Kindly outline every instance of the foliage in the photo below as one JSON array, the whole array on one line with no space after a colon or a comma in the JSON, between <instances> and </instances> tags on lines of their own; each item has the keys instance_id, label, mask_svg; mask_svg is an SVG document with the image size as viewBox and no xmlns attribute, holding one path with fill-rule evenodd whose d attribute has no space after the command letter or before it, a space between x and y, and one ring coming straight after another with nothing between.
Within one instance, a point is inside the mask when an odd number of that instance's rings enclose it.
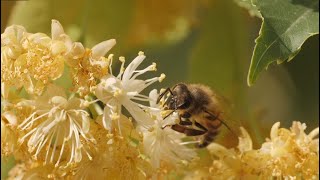
<instances>
[{"instance_id":1,"label":"foliage","mask_svg":"<svg viewBox=\"0 0 320 180\"><path fill-rule=\"evenodd\" d=\"M255 82L259 73L270 64L275 61L279 64L286 60L289 61L293 59L300 50L302 45L309 37L319 33L319 0L306 0L302 1L286 0L271 0L273 1L256 0L255 4L262 15L263 21L260 31L259 36L256 40L256 44L251 61L248 77L248 84L251 85Z\"/></svg>"}]
</instances>

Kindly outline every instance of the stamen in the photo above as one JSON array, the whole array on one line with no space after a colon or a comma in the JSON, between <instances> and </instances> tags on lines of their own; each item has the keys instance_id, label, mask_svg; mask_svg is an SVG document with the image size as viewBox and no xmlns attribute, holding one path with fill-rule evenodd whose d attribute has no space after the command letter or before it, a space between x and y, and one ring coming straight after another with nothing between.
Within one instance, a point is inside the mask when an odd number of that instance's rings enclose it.
<instances>
[{"instance_id":1,"label":"stamen","mask_svg":"<svg viewBox=\"0 0 320 180\"><path fill-rule=\"evenodd\" d=\"M55 141L52 153L50 161L52 164L53 160L54 157L57 144L59 138L58 138L60 134L59 132L57 133L56 134ZM55 132L58 127L55 127L54 133Z\"/></svg>"},{"instance_id":2,"label":"stamen","mask_svg":"<svg viewBox=\"0 0 320 180\"><path fill-rule=\"evenodd\" d=\"M109 66L109 72L112 76L113 75L112 71L112 67L113 57L115 55L111 54L108 56L109 63L110 61Z\"/></svg>"},{"instance_id":3,"label":"stamen","mask_svg":"<svg viewBox=\"0 0 320 180\"><path fill-rule=\"evenodd\" d=\"M120 136L122 137L122 134L120 122L120 116L118 120L117 119L119 131Z\"/></svg>"},{"instance_id":4,"label":"stamen","mask_svg":"<svg viewBox=\"0 0 320 180\"><path fill-rule=\"evenodd\" d=\"M134 102L133 102L135 105L145 110L149 110L147 109L152 110L156 111L160 109L157 108L155 108L148 106L147 106Z\"/></svg>"},{"instance_id":5,"label":"stamen","mask_svg":"<svg viewBox=\"0 0 320 180\"><path fill-rule=\"evenodd\" d=\"M87 155L89 159L90 160L94 159L92 157L86 149L85 152Z\"/></svg>"},{"instance_id":6,"label":"stamen","mask_svg":"<svg viewBox=\"0 0 320 180\"><path fill-rule=\"evenodd\" d=\"M144 55L144 52L140 51L139 51L138 55L140 56Z\"/></svg>"},{"instance_id":7,"label":"stamen","mask_svg":"<svg viewBox=\"0 0 320 180\"><path fill-rule=\"evenodd\" d=\"M62 146L60 152L59 157L55 165L55 167L57 167L59 163L61 158L64 151L65 142L68 140L65 138L64 138Z\"/></svg>"},{"instance_id":8,"label":"stamen","mask_svg":"<svg viewBox=\"0 0 320 180\"><path fill-rule=\"evenodd\" d=\"M111 120L114 121L114 120L118 120L120 117L117 113L113 113L111 116Z\"/></svg>"},{"instance_id":9,"label":"stamen","mask_svg":"<svg viewBox=\"0 0 320 180\"><path fill-rule=\"evenodd\" d=\"M149 96L147 96L142 94L138 94L134 96L138 97L145 98L147 99L150 99Z\"/></svg>"},{"instance_id":10,"label":"stamen","mask_svg":"<svg viewBox=\"0 0 320 180\"><path fill-rule=\"evenodd\" d=\"M166 75L163 73L162 73L159 78L159 82L161 82L165 79Z\"/></svg>"},{"instance_id":11,"label":"stamen","mask_svg":"<svg viewBox=\"0 0 320 180\"><path fill-rule=\"evenodd\" d=\"M56 118L51 121L53 122L50 122L47 126L42 128L42 133L47 134L50 130L50 129L59 123L59 119Z\"/></svg>"},{"instance_id":12,"label":"stamen","mask_svg":"<svg viewBox=\"0 0 320 180\"><path fill-rule=\"evenodd\" d=\"M26 129L25 128L27 127L29 126L27 126L24 128L22 128L24 125L26 123L32 118L36 115L36 112L33 113L19 125L18 128ZM35 119L31 120L34 121L34 120ZM38 116L37 118L39 118ZM42 115L42 117L43 117L43 116ZM41 118L41 117L40 116L40 118Z\"/></svg>"},{"instance_id":13,"label":"stamen","mask_svg":"<svg viewBox=\"0 0 320 180\"><path fill-rule=\"evenodd\" d=\"M153 78L152 78L145 80L146 84L145 83L144 89L151 85L152 84L158 81L159 79L159 77L155 77Z\"/></svg>"},{"instance_id":14,"label":"stamen","mask_svg":"<svg viewBox=\"0 0 320 180\"><path fill-rule=\"evenodd\" d=\"M125 61L125 57L121 56L120 58L119 56L119 61L122 63L120 69L119 73L117 77L119 79L121 79L121 77L125 70L124 65Z\"/></svg>"},{"instance_id":15,"label":"stamen","mask_svg":"<svg viewBox=\"0 0 320 180\"><path fill-rule=\"evenodd\" d=\"M135 97L133 97L130 99L141 101L149 101L151 99L147 98L149 99L143 98L142 98L134 96Z\"/></svg>"},{"instance_id":16,"label":"stamen","mask_svg":"<svg viewBox=\"0 0 320 180\"><path fill-rule=\"evenodd\" d=\"M123 94L123 90L122 89L118 89L114 92L113 96L116 97L118 97L122 95Z\"/></svg>"},{"instance_id":17,"label":"stamen","mask_svg":"<svg viewBox=\"0 0 320 180\"><path fill-rule=\"evenodd\" d=\"M71 146L72 146L71 150L71 154L69 162L68 161L67 165L71 164L72 161L74 157L73 158L75 151L74 153L75 149L75 145L73 141L70 142L72 143Z\"/></svg>"},{"instance_id":18,"label":"stamen","mask_svg":"<svg viewBox=\"0 0 320 180\"><path fill-rule=\"evenodd\" d=\"M81 108L85 107L89 107L89 105L94 103L100 100L98 99L91 101L90 102L85 100L81 102L80 106Z\"/></svg>"},{"instance_id":19,"label":"stamen","mask_svg":"<svg viewBox=\"0 0 320 180\"><path fill-rule=\"evenodd\" d=\"M23 143L25 138L26 138L35 131L38 129L36 128L35 128L30 131L28 133L18 140L18 143L21 144Z\"/></svg>"},{"instance_id":20,"label":"stamen","mask_svg":"<svg viewBox=\"0 0 320 180\"><path fill-rule=\"evenodd\" d=\"M178 143L181 145L195 144L200 143L200 141L187 141L189 142L184 142Z\"/></svg>"},{"instance_id":21,"label":"stamen","mask_svg":"<svg viewBox=\"0 0 320 180\"><path fill-rule=\"evenodd\" d=\"M139 76L149 71L155 71L156 69L156 64L154 63L151 65L150 65L144 69L143 70L139 70L133 71L137 74L134 74L131 78L131 80L133 80L137 78Z\"/></svg>"},{"instance_id":22,"label":"stamen","mask_svg":"<svg viewBox=\"0 0 320 180\"><path fill-rule=\"evenodd\" d=\"M39 152L41 148L45 142L44 140L45 136L42 136L39 141L41 142L37 145L38 147L34 156L38 156L37 155ZM48 139L47 137L46 139Z\"/></svg>"},{"instance_id":23,"label":"stamen","mask_svg":"<svg viewBox=\"0 0 320 180\"><path fill-rule=\"evenodd\" d=\"M38 148L35 154L36 157L40 151L46 143L48 140L51 134L52 136L53 132L51 132L49 136L48 135L44 141L42 141L42 142L39 146L38 144Z\"/></svg>"},{"instance_id":24,"label":"stamen","mask_svg":"<svg viewBox=\"0 0 320 180\"><path fill-rule=\"evenodd\" d=\"M156 64L154 61L151 66L153 68L151 70L153 71L157 71Z\"/></svg>"},{"instance_id":25,"label":"stamen","mask_svg":"<svg viewBox=\"0 0 320 180\"><path fill-rule=\"evenodd\" d=\"M49 152L50 152L50 146L52 143L52 142L55 132L56 129L55 129L52 134L49 142L48 143L47 149L48 147L45 159L45 164L47 164Z\"/></svg>"}]
</instances>

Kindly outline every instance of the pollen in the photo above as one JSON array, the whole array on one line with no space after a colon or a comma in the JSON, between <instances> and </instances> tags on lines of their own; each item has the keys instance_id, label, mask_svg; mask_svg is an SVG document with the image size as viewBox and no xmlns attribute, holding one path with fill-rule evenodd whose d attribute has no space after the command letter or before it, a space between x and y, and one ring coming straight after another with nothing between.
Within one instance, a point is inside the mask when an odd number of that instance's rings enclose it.
<instances>
[{"instance_id":1,"label":"pollen","mask_svg":"<svg viewBox=\"0 0 320 180\"><path fill-rule=\"evenodd\" d=\"M139 51L138 55L140 56L144 55L144 52L140 51Z\"/></svg>"},{"instance_id":2,"label":"pollen","mask_svg":"<svg viewBox=\"0 0 320 180\"><path fill-rule=\"evenodd\" d=\"M122 95L123 94L123 90L119 89L118 89L114 92L113 96L116 97L118 97Z\"/></svg>"},{"instance_id":3,"label":"pollen","mask_svg":"<svg viewBox=\"0 0 320 180\"><path fill-rule=\"evenodd\" d=\"M154 131L154 127L152 127L147 130L150 132Z\"/></svg>"},{"instance_id":4,"label":"pollen","mask_svg":"<svg viewBox=\"0 0 320 180\"><path fill-rule=\"evenodd\" d=\"M159 82L161 82L165 79L166 75L163 73L162 73L159 78Z\"/></svg>"},{"instance_id":5,"label":"pollen","mask_svg":"<svg viewBox=\"0 0 320 180\"><path fill-rule=\"evenodd\" d=\"M121 56L120 55L119 60L122 64L123 63L125 62L125 57Z\"/></svg>"},{"instance_id":6,"label":"pollen","mask_svg":"<svg viewBox=\"0 0 320 180\"><path fill-rule=\"evenodd\" d=\"M157 64L154 62L153 62L150 69L152 71L157 71L157 66L156 68Z\"/></svg>"},{"instance_id":7,"label":"pollen","mask_svg":"<svg viewBox=\"0 0 320 180\"><path fill-rule=\"evenodd\" d=\"M165 111L161 111L161 116L166 116L168 113Z\"/></svg>"},{"instance_id":8,"label":"pollen","mask_svg":"<svg viewBox=\"0 0 320 180\"><path fill-rule=\"evenodd\" d=\"M111 115L111 120L116 120L120 119L120 116L116 113L115 113Z\"/></svg>"},{"instance_id":9,"label":"pollen","mask_svg":"<svg viewBox=\"0 0 320 180\"><path fill-rule=\"evenodd\" d=\"M109 139L107 142L108 145L113 144L113 139Z\"/></svg>"}]
</instances>

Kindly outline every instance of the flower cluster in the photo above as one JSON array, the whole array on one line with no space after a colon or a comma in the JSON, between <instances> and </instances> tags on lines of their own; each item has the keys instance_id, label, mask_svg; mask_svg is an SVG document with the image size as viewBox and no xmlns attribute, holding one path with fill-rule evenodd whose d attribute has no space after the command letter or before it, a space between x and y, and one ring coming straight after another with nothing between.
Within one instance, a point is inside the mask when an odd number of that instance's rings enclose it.
<instances>
[{"instance_id":1,"label":"flower cluster","mask_svg":"<svg viewBox=\"0 0 320 180\"><path fill-rule=\"evenodd\" d=\"M216 143L209 144L208 149L213 156L218 158L209 166L195 171L190 177L194 179L209 178L226 179L230 178L235 179L268 179L272 177L278 179L319 179L319 139L317 137L319 133L319 128L315 129L308 134L305 133L306 125L299 122L293 122L292 127L290 129L279 128L280 124L279 122L274 124L271 130L270 137L262 145L260 149L253 149L252 145L252 141L248 133L245 129L241 128L242 135L239 139L239 143L237 148L228 149Z\"/></svg>"},{"instance_id":2,"label":"flower cluster","mask_svg":"<svg viewBox=\"0 0 320 180\"><path fill-rule=\"evenodd\" d=\"M291 130L279 129L279 122L272 127L270 138L257 150L253 150L251 138L245 130L241 129L243 135L239 139L239 146L235 149L228 149L216 143L209 144L208 149L215 159L209 167L198 165L199 169L195 171L190 171L195 164L200 163L197 157L197 148L188 146L196 141L191 141L182 134L168 128L179 121L178 112L174 112L166 118L162 118L166 112L156 101L159 95L156 89L150 91L148 95L143 94L146 88L157 82L161 82L165 77L164 73L145 80L140 76L157 70L155 62L144 68L140 67L146 57L142 51L126 66L124 57L119 56L120 68L119 73L114 74L111 67L114 62L114 54L107 54L116 43L114 39L104 41L91 48L85 48L82 43L73 41L65 32L61 24L57 20L52 20L51 37L41 33L30 33L22 26L13 25L6 28L1 37L1 157L7 157L13 155L17 164L9 173L9 179L52 179L109 179L161 179L173 174L196 178L212 178L223 179L240 177L244 179L260 177L302 177L306 179L319 177L318 166L319 150L317 137L319 129L316 129L309 134L305 134L306 125L295 121ZM68 77L72 78L72 87L68 88L61 85L58 81Z\"/></svg>"},{"instance_id":3,"label":"flower cluster","mask_svg":"<svg viewBox=\"0 0 320 180\"><path fill-rule=\"evenodd\" d=\"M113 55L111 54L105 57L108 52L117 42L113 39L104 41L91 48L85 48L82 43L73 41L64 31L62 26L57 20L52 20L51 37L41 33L28 33L24 27L15 25L8 27L1 36L1 97L2 101L1 128L1 157L13 155L18 163L10 173L11 178L48 177L54 178L63 176L102 179L111 175L120 179L131 178L151 177L160 172L171 170L192 160L196 155L195 150L185 146L182 141L183 136L168 128L162 129L161 125L166 122L161 115L161 107L147 104L155 104L156 93L150 93L150 96L140 93L155 82L160 82L165 78L165 74L145 80L140 78L140 75L156 70L156 63L141 69L139 67L146 57L142 51L125 69L125 57L120 57L121 66L120 71L116 76L112 72ZM72 78L72 88L68 89L58 85L57 80L68 76ZM168 118L173 122L178 118L176 113ZM131 115L127 117L123 114L123 108ZM66 67L70 71L65 71Z\"/></svg>"}]
</instances>

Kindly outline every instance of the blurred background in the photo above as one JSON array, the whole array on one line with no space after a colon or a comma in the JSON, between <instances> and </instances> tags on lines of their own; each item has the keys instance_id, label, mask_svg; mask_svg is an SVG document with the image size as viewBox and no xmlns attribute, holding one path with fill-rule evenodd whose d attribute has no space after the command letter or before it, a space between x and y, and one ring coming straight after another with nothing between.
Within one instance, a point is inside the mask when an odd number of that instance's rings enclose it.
<instances>
[{"instance_id":1,"label":"blurred background","mask_svg":"<svg viewBox=\"0 0 320 180\"><path fill-rule=\"evenodd\" d=\"M305 122L308 126L307 133L319 125L319 36L314 36L307 40L299 54L290 62L275 66L271 66L261 74L256 83L252 87L248 87L246 79L254 46L254 39L258 36L261 23L261 19L250 16L246 9L241 8L233 0L164 0L160 1L152 0L124 0L120 1L104 0L91 1L87 0L38 0L16 1L1 1L1 34L7 26L14 24L22 25L31 33L42 32L50 35L51 19L56 19L61 22L67 34L71 36L74 41L79 41L89 48L102 41L113 38L117 39L117 44L110 52L116 57L125 56L128 64L137 54L140 50L145 52L147 58L143 67L156 61L158 70L156 74L165 73L167 77L164 81L152 87L160 89L172 86L177 82L200 83L208 85L227 100L228 108L228 117L226 121L232 128L237 130L239 126L244 126L249 132L256 147L269 136L271 126L276 122L280 121L282 127L290 127L293 121ZM218 141L228 146L235 146L238 140L226 132ZM10 163L1 167L1 180L5 175ZM150 77L156 75L149 72ZM118 63L114 68L119 68ZM229 141L224 141L227 137ZM149 92L149 88L145 93Z\"/></svg>"}]
</instances>

